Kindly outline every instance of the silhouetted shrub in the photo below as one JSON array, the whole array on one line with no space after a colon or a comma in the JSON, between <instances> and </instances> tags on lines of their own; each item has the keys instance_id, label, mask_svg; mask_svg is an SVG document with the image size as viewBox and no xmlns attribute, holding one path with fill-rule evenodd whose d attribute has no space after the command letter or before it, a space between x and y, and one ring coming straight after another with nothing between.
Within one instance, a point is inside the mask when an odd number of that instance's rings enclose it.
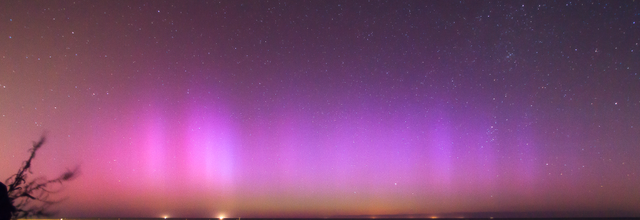
<instances>
[{"instance_id":1,"label":"silhouetted shrub","mask_svg":"<svg viewBox=\"0 0 640 220\"><path fill-rule=\"evenodd\" d=\"M68 170L57 178L53 179L48 179L45 177L38 177L29 181L29 175L32 175L31 166L32 161L35 157L37 151L42 147L45 142L44 135L38 142L34 142L32 148L28 151L31 153L29 159L24 161L17 173L9 177L5 182L9 188L7 192L10 204L14 205L15 209L12 215L14 219L20 218L37 217L48 217L56 213L49 209L51 206L63 200L50 200L50 195L60 192L63 188L51 189L55 185L61 186L64 181L69 181L77 177L79 171L78 167L72 170Z\"/></svg>"}]
</instances>

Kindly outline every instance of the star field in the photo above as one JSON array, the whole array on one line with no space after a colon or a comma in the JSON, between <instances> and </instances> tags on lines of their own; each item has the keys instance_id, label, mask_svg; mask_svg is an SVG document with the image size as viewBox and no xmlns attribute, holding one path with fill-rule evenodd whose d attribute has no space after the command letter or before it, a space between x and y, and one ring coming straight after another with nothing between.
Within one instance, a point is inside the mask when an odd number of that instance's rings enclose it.
<instances>
[{"instance_id":1,"label":"star field","mask_svg":"<svg viewBox=\"0 0 640 220\"><path fill-rule=\"evenodd\" d=\"M1 181L14 173L28 154L29 144L45 132L49 140L34 163L35 173L52 176L79 164L83 175L66 185L59 216L92 217L308 217L485 212L569 212L596 211L637 214L640 198L640 94L640 9L635 1L164 1L7 1L0 3L0 177Z\"/></svg>"}]
</instances>

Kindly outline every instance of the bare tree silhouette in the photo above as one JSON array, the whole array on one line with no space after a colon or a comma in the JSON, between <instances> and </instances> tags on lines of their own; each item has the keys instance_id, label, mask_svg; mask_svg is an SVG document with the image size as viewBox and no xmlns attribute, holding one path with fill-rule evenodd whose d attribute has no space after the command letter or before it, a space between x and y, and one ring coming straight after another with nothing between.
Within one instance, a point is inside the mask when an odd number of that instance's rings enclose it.
<instances>
[{"instance_id":1,"label":"bare tree silhouette","mask_svg":"<svg viewBox=\"0 0 640 220\"><path fill-rule=\"evenodd\" d=\"M17 173L9 177L5 182L8 186L8 195L10 203L16 206L12 216L15 219L33 217L47 217L56 213L53 211L49 210L51 206L64 200L51 200L48 196L62 191L62 183L73 179L78 176L79 172L78 166L72 170L68 170L57 178L53 179L48 179L45 177L38 177L29 181L29 175L34 174L31 170L31 165L32 161L35 157L37 151L42 147L45 142L45 138L43 135L38 142L34 142L32 147L29 151L31 154L28 160L24 161ZM52 189L53 185L58 185L58 189Z\"/></svg>"}]
</instances>

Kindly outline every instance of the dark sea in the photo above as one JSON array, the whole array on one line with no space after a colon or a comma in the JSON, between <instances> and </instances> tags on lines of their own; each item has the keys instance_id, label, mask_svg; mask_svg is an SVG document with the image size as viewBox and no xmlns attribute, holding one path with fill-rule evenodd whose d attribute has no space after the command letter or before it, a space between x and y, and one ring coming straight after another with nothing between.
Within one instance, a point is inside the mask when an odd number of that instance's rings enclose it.
<instances>
[{"instance_id":1,"label":"dark sea","mask_svg":"<svg viewBox=\"0 0 640 220\"><path fill-rule=\"evenodd\" d=\"M40 220L230 220L234 219L241 220L249 220L254 219L258 220L275 219L548 219L546 218L560 219L640 219L640 213L620 211L613 211L597 212L584 211L580 212L533 212L529 213L511 212L490 212L468 213L450 213L438 215L422 214L415 214L383 215L375 216L365 215L335 216L323 218L300 218L296 217L286 218L273 218L269 217L261 218L244 218L240 217L232 218L59 218L37 219Z\"/></svg>"}]
</instances>

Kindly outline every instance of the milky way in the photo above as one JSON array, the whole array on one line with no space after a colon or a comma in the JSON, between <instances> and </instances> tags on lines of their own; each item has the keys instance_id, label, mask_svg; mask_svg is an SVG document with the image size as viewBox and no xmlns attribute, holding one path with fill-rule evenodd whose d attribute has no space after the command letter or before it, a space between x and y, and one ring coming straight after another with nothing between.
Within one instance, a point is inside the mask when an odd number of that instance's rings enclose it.
<instances>
[{"instance_id":1,"label":"milky way","mask_svg":"<svg viewBox=\"0 0 640 220\"><path fill-rule=\"evenodd\" d=\"M53 176L79 164L83 175L65 185L59 216L86 217L325 217L343 215L378 215L486 212L629 212L640 208L640 55L640 9L635 1L574 2L492 1L309 1L60 1L28 2L3 1L0 8L0 180L12 175L27 156L30 143L45 134L49 139L34 163L35 174Z\"/></svg>"}]
</instances>

